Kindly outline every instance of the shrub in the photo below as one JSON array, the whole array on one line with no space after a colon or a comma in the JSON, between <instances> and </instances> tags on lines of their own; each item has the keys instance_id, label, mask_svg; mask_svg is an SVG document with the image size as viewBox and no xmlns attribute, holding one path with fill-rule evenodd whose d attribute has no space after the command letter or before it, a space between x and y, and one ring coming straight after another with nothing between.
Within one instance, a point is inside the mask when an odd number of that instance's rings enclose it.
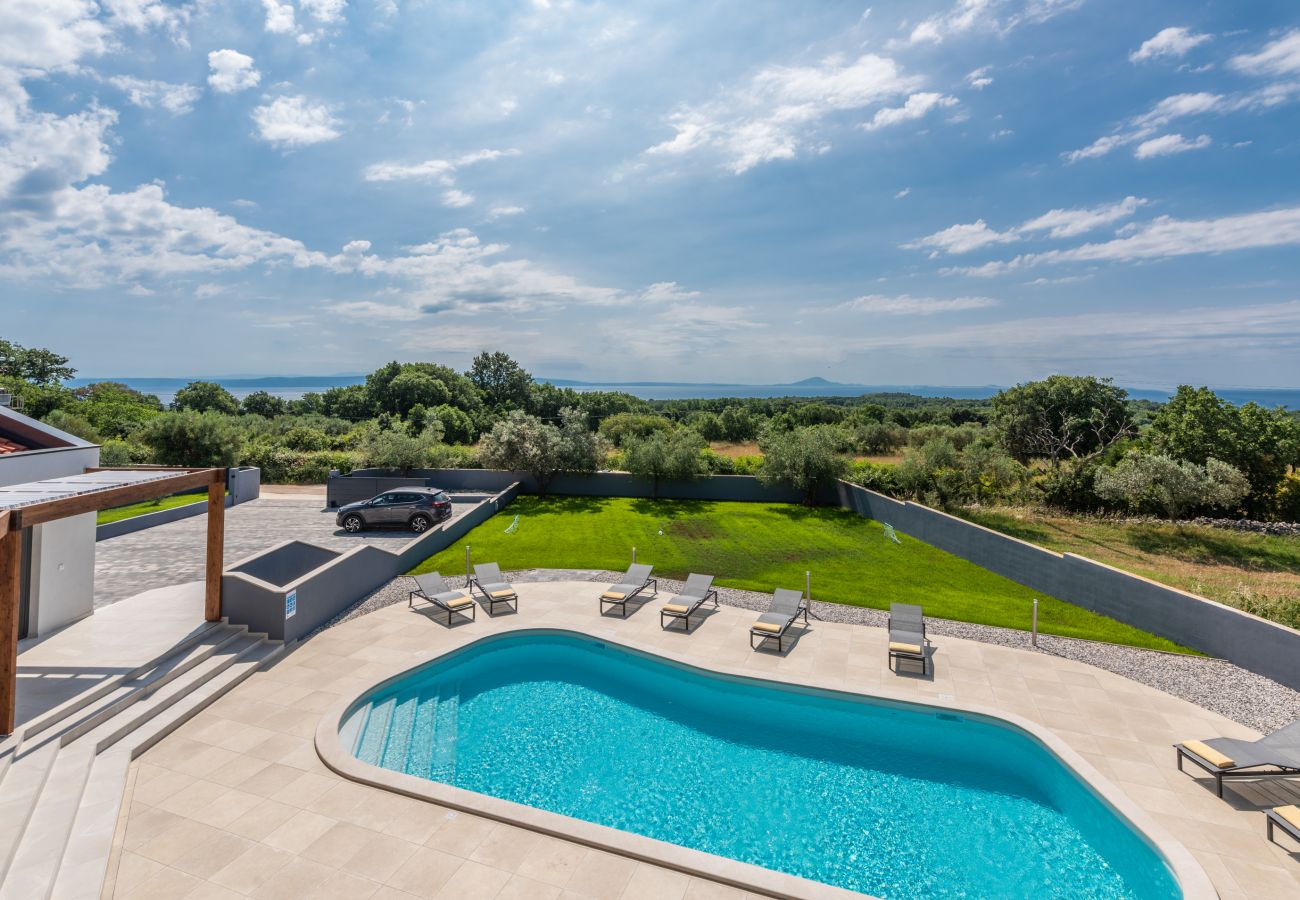
<instances>
[{"instance_id":1,"label":"shrub","mask_svg":"<svg viewBox=\"0 0 1300 900\"><path fill-rule=\"evenodd\" d=\"M93 425L83 417L65 409L53 409L42 418L45 423L55 428L93 443L100 443L102 439L100 435Z\"/></svg>"},{"instance_id":2,"label":"shrub","mask_svg":"<svg viewBox=\"0 0 1300 900\"><path fill-rule=\"evenodd\" d=\"M757 476L766 484L787 483L800 492L806 505L813 505L821 486L843 475L847 468L847 460L836 451L836 437L830 428L823 426L812 426L784 432L769 429L759 441L764 454L764 463Z\"/></svg>"},{"instance_id":3,"label":"shrub","mask_svg":"<svg viewBox=\"0 0 1300 900\"><path fill-rule=\"evenodd\" d=\"M418 435L411 435L404 431L394 429L374 430L363 442L358 452L363 465L367 467L400 471L404 476L413 469L427 466L439 438L438 429L434 427Z\"/></svg>"},{"instance_id":4,"label":"shrub","mask_svg":"<svg viewBox=\"0 0 1300 900\"><path fill-rule=\"evenodd\" d=\"M282 437L280 442L289 449L300 451L317 451L327 449L330 442L328 437L323 431L303 425L299 425L289 430Z\"/></svg>"},{"instance_id":5,"label":"shrub","mask_svg":"<svg viewBox=\"0 0 1300 900\"><path fill-rule=\"evenodd\" d=\"M106 467L119 467L146 464L150 462L152 457L148 448L119 439L110 439L101 446L100 455L100 465Z\"/></svg>"},{"instance_id":6,"label":"shrub","mask_svg":"<svg viewBox=\"0 0 1300 900\"><path fill-rule=\"evenodd\" d=\"M1179 519L1189 510L1197 508L1224 508L1233 505L1249 492L1250 486L1244 474L1231 466L1211 457L1204 465L1177 460L1165 455L1135 451L1128 454L1115 467L1099 469L1095 477L1096 492L1102 499L1116 504L1128 511L1154 510L1170 519Z\"/></svg>"},{"instance_id":7,"label":"shrub","mask_svg":"<svg viewBox=\"0 0 1300 900\"><path fill-rule=\"evenodd\" d=\"M644 438L630 438L624 450L624 464L629 473L652 480L652 497L656 498L661 479L692 479L705 473L705 464L702 453L705 449L705 440L692 429L679 429L670 433L656 432Z\"/></svg>"},{"instance_id":8,"label":"shrub","mask_svg":"<svg viewBox=\"0 0 1300 900\"><path fill-rule=\"evenodd\" d=\"M895 495L899 490L896 469L895 465L873 463L868 461L858 461L852 464L847 479L863 487L888 495Z\"/></svg>"},{"instance_id":9,"label":"shrub","mask_svg":"<svg viewBox=\"0 0 1300 900\"><path fill-rule=\"evenodd\" d=\"M232 466L240 457L244 435L231 417L214 412L197 413L191 409L163 414L151 420L141 432L142 441L151 448L158 463L170 466Z\"/></svg>"}]
</instances>

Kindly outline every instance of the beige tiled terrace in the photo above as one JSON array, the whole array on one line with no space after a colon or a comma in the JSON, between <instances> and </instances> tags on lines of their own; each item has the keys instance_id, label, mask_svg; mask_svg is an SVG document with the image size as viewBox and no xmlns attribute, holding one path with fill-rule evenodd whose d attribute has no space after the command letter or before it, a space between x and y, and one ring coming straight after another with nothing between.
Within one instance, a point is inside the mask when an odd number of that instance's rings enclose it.
<instances>
[{"instance_id":1,"label":"beige tiled terrace","mask_svg":"<svg viewBox=\"0 0 1300 900\"><path fill-rule=\"evenodd\" d=\"M331 898L402 900L413 898L608 898L612 900L744 897L737 889L348 781L322 765L312 739L323 712L389 675L486 634L523 627L562 627L717 666L870 693L876 691L983 706L1024 717L1057 734L1186 847L1204 868L1224 900L1300 897L1300 855L1266 843L1261 805L1300 799L1300 785L1279 782L1234 784L1222 801L1201 781L1175 771L1172 742L1216 735L1254 737L1248 729L1176 698L1075 661L950 638L938 638L934 677L899 676L888 670L882 629L815 622L784 655L749 650L747 630L755 614L723 606L686 634L660 631L655 600L623 619L596 615L597 584L579 583L520 584L521 611L448 628L425 609L398 604L336 627L302 645L272 669L258 673L141 757L133 769L104 896L123 898Z\"/></svg>"}]
</instances>

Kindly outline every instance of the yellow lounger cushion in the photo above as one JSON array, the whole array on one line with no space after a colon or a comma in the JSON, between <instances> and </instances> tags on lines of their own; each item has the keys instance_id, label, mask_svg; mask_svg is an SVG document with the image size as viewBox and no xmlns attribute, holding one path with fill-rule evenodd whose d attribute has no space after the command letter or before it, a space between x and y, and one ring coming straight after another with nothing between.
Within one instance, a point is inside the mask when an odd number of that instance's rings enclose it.
<instances>
[{"instance_id":1,"label":"yellow lounger cushion","mask_svg":"<svg viewBox=\"0 0 1300 900\"><path fill-rule=\"evenodd\" d=\"M513 590L505 589L506 590L493 591L490 596L496 599L511 597L515 596L515 592Z\"/></svg>"},{"instance_id":2,"label":"yellow lounger cushion","mask_svg":"<svg viewBox=\"0 0 1300 900\"><path fill-rule=\"evenodd\" d=\"M685 605L675 604L668 604L663 607L664 612L683 614L689 612L689 607Z\"/></svg>"},{"instance_id":3,"label":"yellow lounger cushion","mask_svg":"<svg viewBox=\"0 0 1300 900\"><path fill-rule=\"evenodd\" d=\"M767 633L776 634L781 632L782 628L780 625L772 624L768 623L756 622L752 627L753 630Z\"/></svg>"},{"instance_id":4,"label":"yellow lounger cushion","mask_svg":"<svg viewBox=\"0 0 1300 900\"><path fill-rule=\"evenodd\" d=\"M1291 825L1300 830L1300 806L1294 805L1288 805L1274 808L1272 811L1282 818Z\"/></svg>"},{"instance_id":5,"label":"yellow lounger cushion","mask_svg":"<svg viewBox=\"0 0 1300 900\"><path fill-rule=\"evenodd\" d=\"M900 642L889 642L889 649L891 652L908 653L906 654L922 655L922 648L920 645Z\"/></svg>"},{"instance_id":6,"label":"yellow lounger cushion","mask_svg":"<svg viewBox=\"0 0 1300 900\"><path fill-rule=\"evenodd\" d=\"M1218 768L1231 768L1235 764L1233 759L1198 740L1184 741L1182 746Z\"/></svg>"},{"instance_id":7,"label":"yellow lounger cushion","mask_svg":"<svg viewBox=\"0 0 1300 900\"><path fill-rule=\"evenodd\" d=\"M456 599L448 600L445 605L454 610L464 608L473 605L474 600L464 597Z\"/></svg>"},{"instance_id":8,"label":"yellow lounger cushion","mask_svg":"<svg viewBox=\"0 0 1300 900\"><path fill-rule=\"evenodd\" d=\"M621 600L625 599L626 594L615 591L606 591L601 596L602 599L617 600Z\"/></svg>"}]
</instances>

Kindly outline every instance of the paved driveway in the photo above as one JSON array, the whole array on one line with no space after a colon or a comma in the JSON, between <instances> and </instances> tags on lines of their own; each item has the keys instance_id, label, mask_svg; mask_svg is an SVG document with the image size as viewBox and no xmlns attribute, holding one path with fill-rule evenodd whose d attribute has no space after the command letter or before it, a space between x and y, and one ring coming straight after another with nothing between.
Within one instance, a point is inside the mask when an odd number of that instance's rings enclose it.
<instances>
[{"instance_id":1,"label":"paved driveway","mask_svg":"<svg viewBox=\"0 0 1300 900\"><path fill-rule=\"evenodd\" d=\"M102 607L149 589L203 579L206 541L206 516L199 516L99 542L96 546L95 607ZM334 512L323 512L321 499L262 498L230 508L226 511L225 562L227 566L284 540L298 539L332 549L347 550L361 543L374 543L396 548L415 537L410 531L400 529L368 531L358 535L347 534L335 525ZM473 504L458 504L453 507L453 519L465 513Z\"/></svg>"}]
</instances>

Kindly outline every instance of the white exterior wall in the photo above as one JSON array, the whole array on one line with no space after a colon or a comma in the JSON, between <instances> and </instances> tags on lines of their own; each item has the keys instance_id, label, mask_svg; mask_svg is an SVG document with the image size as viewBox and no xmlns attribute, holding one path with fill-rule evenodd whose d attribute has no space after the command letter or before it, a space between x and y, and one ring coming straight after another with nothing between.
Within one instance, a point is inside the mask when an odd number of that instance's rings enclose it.
<instances>
[{"instance_id":1,"label":"white exterior wall","mask_svg":"<svg viewBox=\"0 0 1300 900\"><path fill-rule=\"evenodd\" d=\"M87 468L99 466L99 446L91 445L82 447L59 448L41 451L31 451L0 456L0 487L82 474Z\"/></svg>"},{"instance_id":2,"label":"white exterior wall","mask_svg":"<svg viewBox=\"0 0 1300 900\"><path fill-rule=\"evenodd\" d=\"M28 637L39 637L93 613L96 513L80 515L32 527L31 583L28 630Z\"/></svg>"}]
</instances>

